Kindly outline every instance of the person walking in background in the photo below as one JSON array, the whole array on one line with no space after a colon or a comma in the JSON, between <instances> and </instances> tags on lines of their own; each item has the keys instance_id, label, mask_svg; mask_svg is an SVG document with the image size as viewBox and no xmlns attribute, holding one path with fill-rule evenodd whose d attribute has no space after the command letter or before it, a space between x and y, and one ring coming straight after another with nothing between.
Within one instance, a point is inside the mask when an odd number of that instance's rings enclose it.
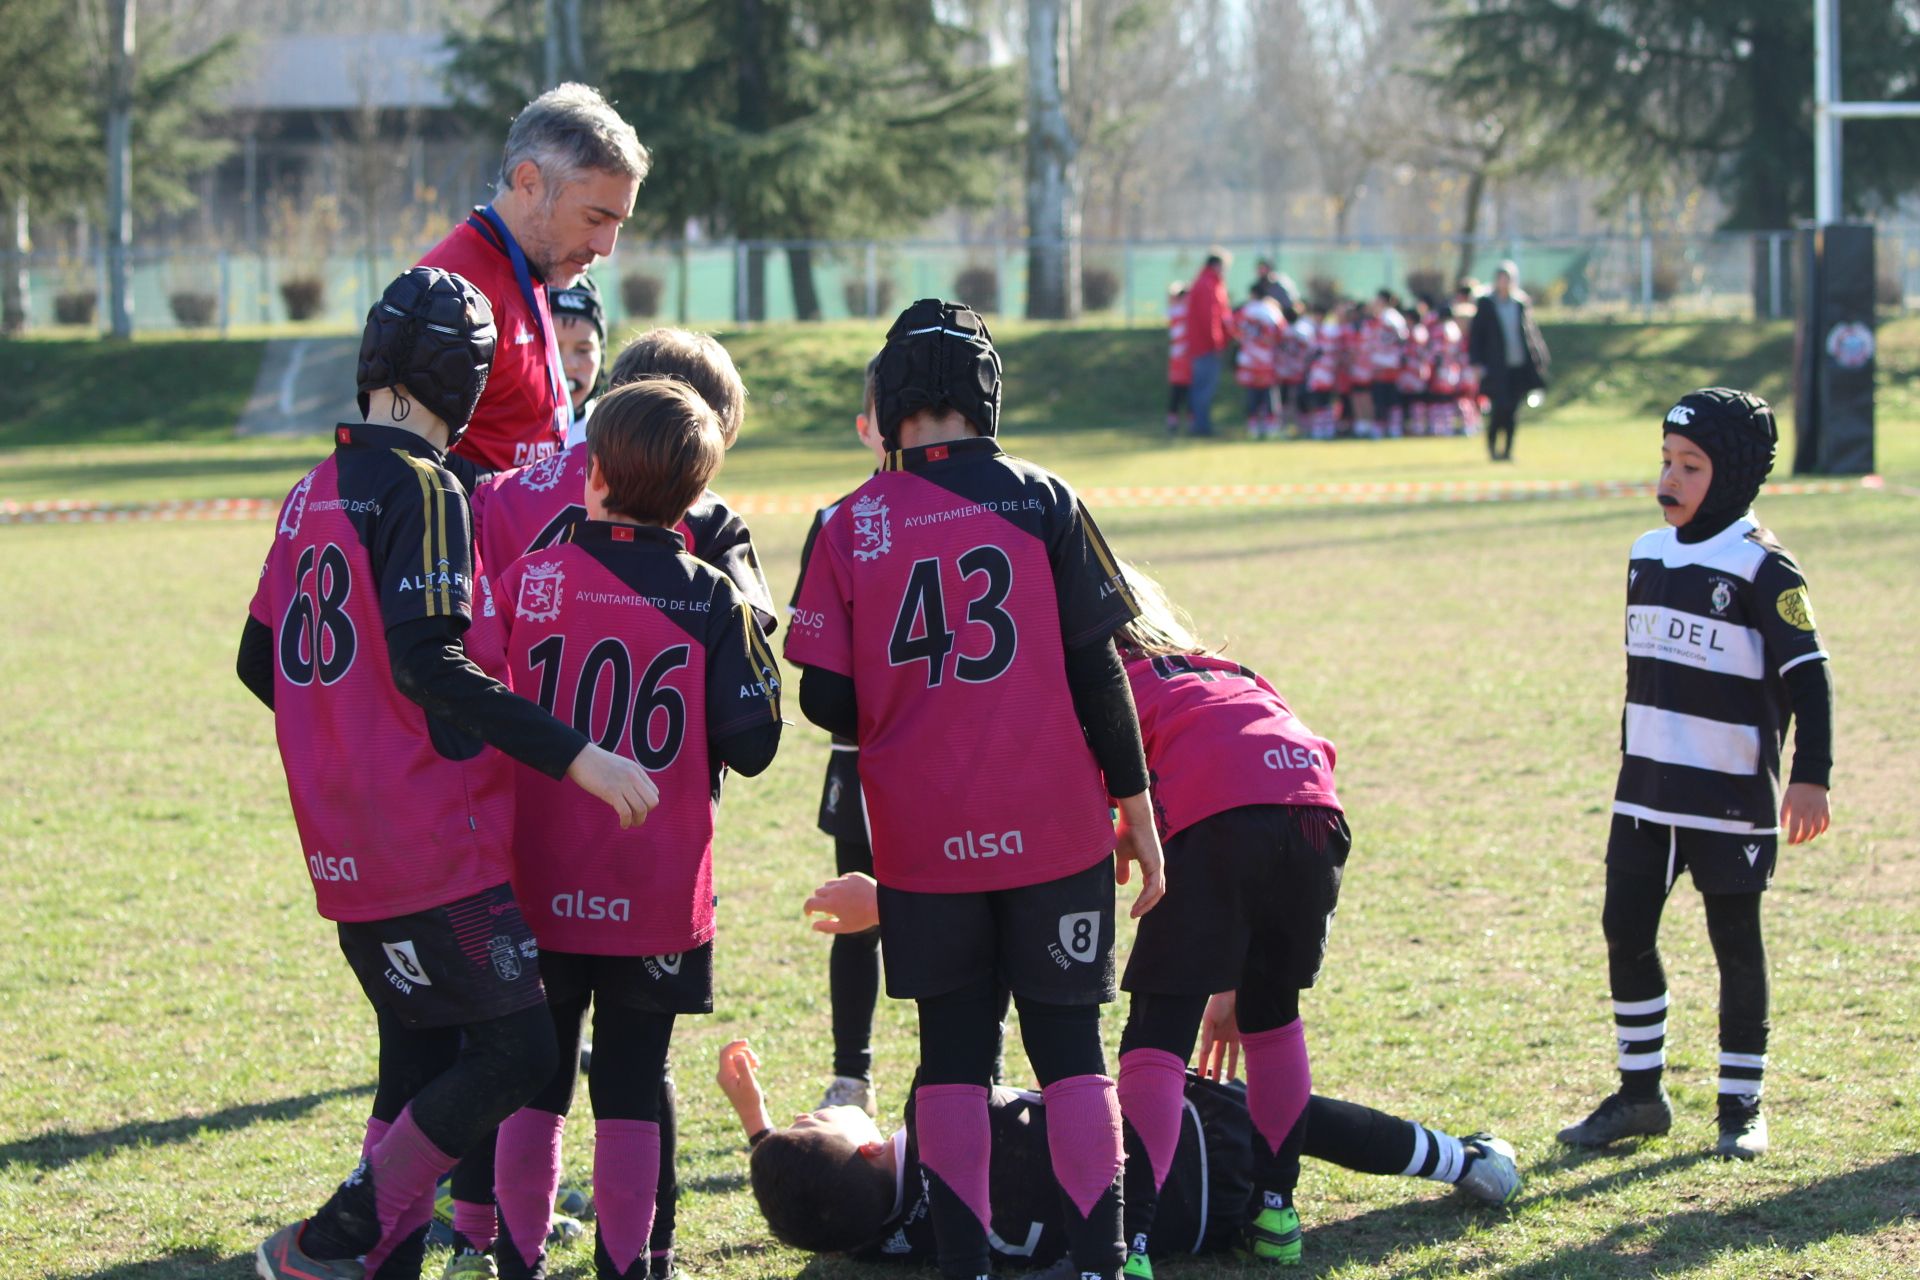
<instances>
[{"instance_id":1,"label":"person walking in background","mask_svg":"<svg viewBox=\"0 0 1920 1280\"><path fill-rule=\"evenodd\" d=\"M1169 286L1167 313L1169 340L1168 380L1170 389L1166 420L1166 430L1169 435L1177 435L1187 423L1192 373L1192 365L1186 337L1187 286L1176 282Z\"/></svg>"},{"instance_id":2,"label":"person walking in background","mask_svg":"<svg viewBox=\"0 0 1920 1280\"><path fill-rule=\"evenodd\" d=\"M1223 250L1213 250L1188 290L1185 334L1190 360L1190 402L1192 414L1191 435L1204 438L1213 434L1211 419L1212 400L1219 378L1223 351L1231 337L1231 308L1223 276L1231 260Z\"/></svg>"},{"instance_id":3,"label":"person walking in background","mask_svg":"<svg viewBox=\"0 0 1920 1280\"><path fill-rule=\"evenodd\" d=\"M1549 368L1549 352L1530 311L1526 294L1518 288L1518 266L1508 259L1497 268L1492 292L1480 299L1471 322L1468 337L1468 359L1491 406L1486 438L1491 461L1511 461L1518 407L1528 393L1546 387Z\"/></svg>"}]
</instances>

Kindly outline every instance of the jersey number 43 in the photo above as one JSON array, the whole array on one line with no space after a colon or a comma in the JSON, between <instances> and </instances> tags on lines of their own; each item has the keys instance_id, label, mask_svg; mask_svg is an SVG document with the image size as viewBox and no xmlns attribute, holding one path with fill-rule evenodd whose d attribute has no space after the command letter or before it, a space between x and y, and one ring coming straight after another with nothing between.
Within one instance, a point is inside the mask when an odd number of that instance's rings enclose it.
<instances>
[{"instance_id":1,"label":"jersey number 43","mask_svg":"<svg viewBox=\"0 0 1920 1280\"><path fill-rule=\"evenodd\" d=\"M1012 565L1004 549L990 544L975 547L961 554L954 563L968 593L965 622L986 627L991 641L986 653L971 656L963 651L954 664L954 674L964 682L981 683L992 681L1008 671L1017 650L1017 630L1013 617L1003 608L1013 586ZM902 667L921 660L927 663L926 683L929 688L942 684L947 657L959 641L955 631L948 628L942 584L943 565L937 557L914 562L888 644L889 664Z\"/></svg>"}]
</instances>

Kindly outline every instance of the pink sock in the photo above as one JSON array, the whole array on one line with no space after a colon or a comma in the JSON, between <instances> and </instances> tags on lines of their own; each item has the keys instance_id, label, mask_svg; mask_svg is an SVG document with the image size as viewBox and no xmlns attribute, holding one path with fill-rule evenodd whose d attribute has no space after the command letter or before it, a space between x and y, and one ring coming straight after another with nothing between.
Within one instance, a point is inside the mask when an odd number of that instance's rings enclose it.
<instances>
[{"instance_id":1,"label":"pink sock","mask_svg":"<svg viewBox=\"0 0 1920 1280\"><path fill-rule=\"evenodd\" d=\"M624 1275L646 1253L653 1224L660 1171L660 1132L658 1122L604 1118L595 1123L594 1191L600 1240L614 1266Z\"/></svg>"},{"instance_id":2,"label":"pink sock","mask_svg":"<svg viewBox=\"0 0 1920 1280\"><path fill-rule=\"evenodd\" d=\"M1277 1153L1287 1136L1303 1114L1311 1097L1311 1077L1302 1021L1297 1019L1277 1029L1241 1036L1248 1080L1247 1095L1252 1122L1272 1153Z\"/></svg>"},{"instance_id":3,"label":"pink sock","mask_svg":"<svg viewBox=\"0 0 1920 1280\"><path fill-rule=\"evenodd\" d=\"M437 1181L457 1160L439 1149L415 1124L409 1106L373 1146L368 1160L381 1236L367 1255L366 1274L373 1275L389 1253L430 1218Z\"/></svg>"},{"instance_id":4,"label":"pink sock","mask_svg":"<svg viewBox=\"0 0 1920 1280\"><path fill-rule=\"evenodd\" d=\"M531 1268L541 1254L551 1224L554 1196L560 1182L563 1115L523 1107L500 1124L496 1148L495 1193L500 1219L523 1261Z\"/></svg>"},{"instance_id":5,"label":"pink sock","mask_svg":"<svg viewBox=\"0 0 1920 1280\"><path fill-rule=\"evenodd\" d=\"M1141 1048L1128 1051L1121 1056L1118 1095L1121 1111L1144 1145L1151 1167L1155 1191L1163 1188L1177 1148L1180 1131L1186 1064L1164 1050Z\"/></svg>"},{"instance_id":6,"label":"pink sock","mask_svg":"<svg viewBox=\"0 0 1920 1280\"><path fill-rule=\"evenodd\" d=\"M1081 1075L1057 1081L1042 1090L1049 1116L1049 1147L1054 1176L1083 1216L1090 1214L1099 1198L1115 1183L1124 1159L1120 1109L1114 1080L1103 1075Z\"/></svg>"},{"instance_id":7,"label":"pink sock","mask_svg":"<svg viewBox=\"0 0 1920 1280\"><path fill-rule=\"evenodd\" d=\"M454 1231L470 1246L477 1251L486 1252L492 1249L497 1240L499 1217L496 1205L492 1203L478 1204L455 1199L453 1222Z\"/></svg>"},{"instance_id":8,"label":"pink sock","mask_svg":"<svg viewBox=\"0 0 1920 1280\"><path fill-rule=\"evenodd\" d=\"M923 1085L915 1091L918 1146L922 1166L937 1176L976 1217L984 1231L990 1229L989 1163L991 1147L987 1088L975 1084Z\"/></svg>"},{"instance_id":9,"label":"pink sock","mask_svg":"<svg viewBox=\"0 0 1920 1280\"><path fill-rule=\"evenodd\" d=\"M370 1161L374 1149L391 1128L391 1123L369 1116L366 1125L361 1153L361 1161Z\"/></svg>"}]
</instances>

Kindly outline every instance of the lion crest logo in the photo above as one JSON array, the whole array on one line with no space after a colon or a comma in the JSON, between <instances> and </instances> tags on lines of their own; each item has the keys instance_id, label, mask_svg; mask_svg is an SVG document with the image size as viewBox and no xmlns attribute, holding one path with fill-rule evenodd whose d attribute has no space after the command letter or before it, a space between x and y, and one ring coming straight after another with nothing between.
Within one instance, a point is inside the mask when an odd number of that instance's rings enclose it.
<instances>
[{"instance_id":1,"label":"lion crest logo","mask_svg":"<svg viewBox=\"0 0 1920 1280\"><path fill-rule=\"evenodd\" d=\"M551 621L558 617L561 607L564 576L561 564L557 562L545 562L537 565L529 566L520 584L515 611L518 617L535 622Z\"/></svg>"},{"instance_id":2,"label":"lion crest logo","mask_svg":"<svg viewBox=\"0 0 1920 1280\"><path fill-rule=\"evenodd\" d=\"M889 512L884 499L871 495L859 499L854 503L851 514L853 529L857 544L853 552L855 558L862 561L872 561L889 551L891 546Z\"/></svg>"},{"instance_id":3,"label":"lion crest logo","mask_svg":"<svg viewBox=\"0 0 1920 1280\"><path fill-rule=\"evenodd\" d=\"M526 487L538 492L544 492L553 489L560 481L566 468L567 453L556 453L528 465L521 471L520 482Z\"/></svg>"}]
</instances>

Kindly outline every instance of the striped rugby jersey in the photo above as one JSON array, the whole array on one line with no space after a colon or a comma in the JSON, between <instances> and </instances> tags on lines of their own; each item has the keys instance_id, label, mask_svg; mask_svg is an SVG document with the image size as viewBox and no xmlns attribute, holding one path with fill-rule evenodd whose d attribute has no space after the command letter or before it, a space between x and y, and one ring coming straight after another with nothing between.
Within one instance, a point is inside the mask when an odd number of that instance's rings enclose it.
<instances>
[{"instance_id":1,"label":"striped rugby jersey","mask_svg":"<svg viewBox=\"0 0 1920 1280\"><path fill-rule=\"evenodd\" d=\"M1630 556L1625 633L1627 691L1622 726L1622 763L1614 804L1614 812L1662 824L1740 834L1776 833L1781 799L1780 756L1792 707L1783 676L1805 662L1827 659L1812 617L1805 580L1795 562L1750 513L1700 544L1681 543L1671 527L1650 532L1637 539Z\"/></svg>"}]
</instances>

